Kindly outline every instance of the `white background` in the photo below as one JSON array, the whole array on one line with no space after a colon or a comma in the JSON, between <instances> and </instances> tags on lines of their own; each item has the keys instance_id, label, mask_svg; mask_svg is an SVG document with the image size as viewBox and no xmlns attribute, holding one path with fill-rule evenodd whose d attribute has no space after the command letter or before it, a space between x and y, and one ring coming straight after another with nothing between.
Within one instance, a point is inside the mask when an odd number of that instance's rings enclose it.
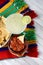
<instances>
[{"instance_id":1,"label":"white background","mask_svg":"<svg viewBox=\"0 0 43 65\"><path fill-rule=\"evenodd\" d=\"M39 16L37 17L39 18L34 19L35 21L36 31L38 43L38 50L40 53L39 57L37 58L26 57L17 59L9 59L11 60L7 59L9 60L4 60L0 61L0 65L43 65L43 0L25 0L29 5L31 9L35 10L36 14L37 12Z\"/></svg>"}]
</instances>

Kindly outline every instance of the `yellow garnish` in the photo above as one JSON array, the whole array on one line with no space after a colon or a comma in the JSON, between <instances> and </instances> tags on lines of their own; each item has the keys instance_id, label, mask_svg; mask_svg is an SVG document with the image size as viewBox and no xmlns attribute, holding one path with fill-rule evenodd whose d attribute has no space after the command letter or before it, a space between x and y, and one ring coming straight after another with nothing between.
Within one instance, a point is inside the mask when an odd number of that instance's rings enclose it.
<instances>
[{"instance_id":1,"label":"yellow garnish","mask_svg":"<svg viewBox=\"0 0 43 65\"><path fill-rule=\"evenodd\" d=\"M22 19L23 24L26 25L31 23L31 17L29 16L23 16Z\"/></svg>"}]
</instances>

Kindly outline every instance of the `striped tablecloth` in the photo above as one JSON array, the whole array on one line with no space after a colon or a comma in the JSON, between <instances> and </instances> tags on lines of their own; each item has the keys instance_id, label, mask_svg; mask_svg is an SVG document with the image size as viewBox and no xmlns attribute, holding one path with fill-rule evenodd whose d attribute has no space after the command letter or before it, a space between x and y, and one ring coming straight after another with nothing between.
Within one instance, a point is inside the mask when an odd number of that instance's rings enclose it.
<instances>
[{"instance_id":1,"label":"striped tablecloth","mask_svg":"<svg viewBox=\"0 0 43 65\"><path fill-rule=\"evenodd\" d=\"M4 64L9 65L13 65L11 64L18 65L24 65L22 64L29 65L43 65L43 21L42 23L43 19L43 0L25 0L30 6L31 9L35 10L38 14L39 15L38 18L34 19L36 28L37 39L38 41L38 49L40 53L38 58L25 57L23 58L16 59L6 60L0 61L0 65L6 65Z\"/></svg>"}]
</instances>

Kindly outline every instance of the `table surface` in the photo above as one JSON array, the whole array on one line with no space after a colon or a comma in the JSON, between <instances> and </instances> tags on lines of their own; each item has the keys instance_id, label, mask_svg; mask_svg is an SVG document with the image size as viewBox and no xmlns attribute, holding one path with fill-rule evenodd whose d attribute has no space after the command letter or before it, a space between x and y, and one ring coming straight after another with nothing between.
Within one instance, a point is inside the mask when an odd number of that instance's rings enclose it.
<instances>
[{"instance_id":1,"label":"table surface","mask_svg":"<svg viewBox=\"0 0 43 65\"><path fill-rule=\"evenodd\" d=\"M22 64L27 65L43 65L43 0L25 0L29 5L31 9L32 9L39 15L38 18L34 19L35 21L36 32L38 43L38 50L40 53L39 57L37 58L26 57L17 59L9 59L11 60L7 59L9 60L4 60L0 61L0 65L24 65Z\"/></svg>"}]
</instances>

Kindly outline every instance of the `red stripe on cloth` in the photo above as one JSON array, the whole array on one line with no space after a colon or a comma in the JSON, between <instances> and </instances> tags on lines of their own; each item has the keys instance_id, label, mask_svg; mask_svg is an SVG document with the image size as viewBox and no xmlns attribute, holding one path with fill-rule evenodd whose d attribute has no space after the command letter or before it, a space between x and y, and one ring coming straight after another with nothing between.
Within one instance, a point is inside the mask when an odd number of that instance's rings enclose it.
<instances>
[{"instance_id":1,"label":"red stripe on cloth","mask_svg":"<svg viewBox=\"0 0 43 65\"><path fill-rule=\"evenodd\" d=\"M4 59L13 58L18 58L18 57L10 53L9 50L4 50L6 51L1 51L0 54L0 60Z\"/></svg>"},{"instance_id":2,"label":"red stripe on cloth","mask_svg":"<svg viewBox=\"0 0 43 65\"><path fill-rule=\"evenodd\" d=\"M27 15L29 15L32 19L38 16L33 10L30 11L25 13L24 16Z\"/></svg>"},{"instance_id":3,"label":"red stripe on cloth","mask_svg":"<svg viewBox=\"0 0 43 65\"><path fill-rule=\"evenodd\" d=\"M29 25L33 26L34 25L34 21L31 21L31 23Z\"/></svg>"},{"instance_id":4,"label":"red stripe on cloth","mask_svg":"<svg viewBox=\"0 0 43 65\"><path fill-rule=\"evenodd\" d=\"M24 55L28 56L33 57L38 57L39 53L37 47L32 47L34 48L30 48L29 47L28 52L27 54Z\"/></svg>"},{"instance_id":5,"label":"red stripe on cloth","mask_svg":"<svg viewBox=\"0 0 43 65\"><path fill-rule=\"evenodd\" d=\"M5 1L6 3L6 0L0 0L0 4L2 5Z\"/></svg>"},{"instance_id":6,"label":"red stripe on cloth","mask_svg":"<svg viewBox=\"0 0 43 65\"><path fill-rule=\"evenodd\" d=\"M4 50L6 51L1 51L0 54L0 60L4 59L13 58L19 58L17 56L10 53L9 50ZM28 49L28 54L27 52L24 56L36 57L38 57L39 54L37 50L37 47L33 47Z\"/></svg>"}]
</instances>

